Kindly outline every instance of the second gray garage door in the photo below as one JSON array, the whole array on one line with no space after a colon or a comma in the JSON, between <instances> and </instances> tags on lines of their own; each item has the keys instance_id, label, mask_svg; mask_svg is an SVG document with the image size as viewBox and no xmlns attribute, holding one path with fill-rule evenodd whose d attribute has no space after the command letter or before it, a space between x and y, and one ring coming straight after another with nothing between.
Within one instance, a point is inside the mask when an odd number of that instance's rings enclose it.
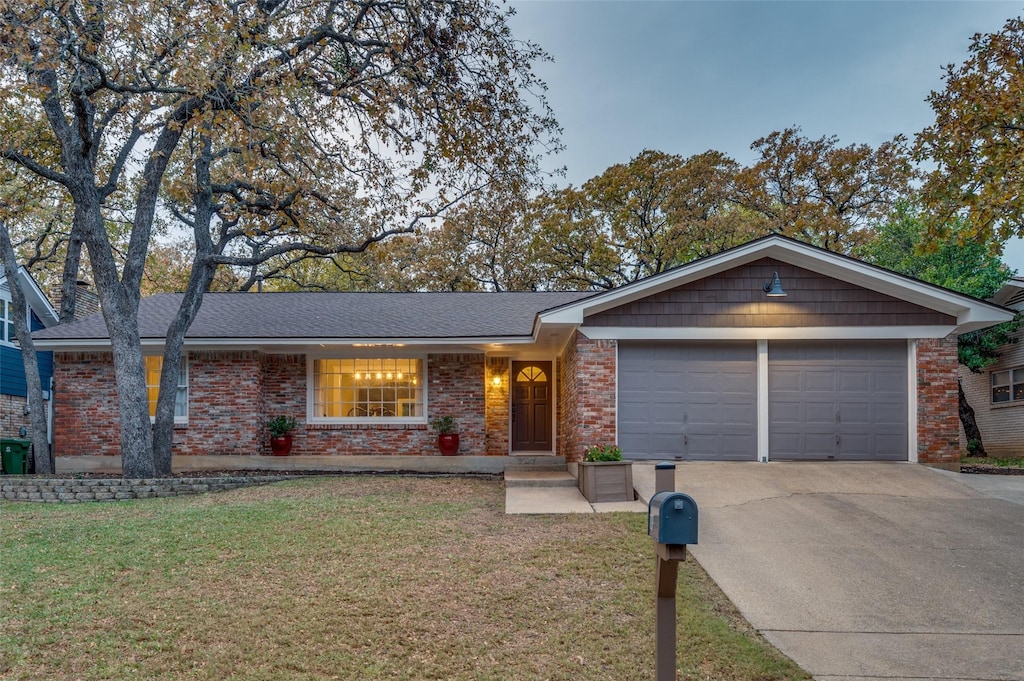
<instances>
[{"instance_id":1,"label":"second gray garage door","mask_svg":"<svg viewBox=\"0 0 1024 681\"><path fill-rule=\"evenodd\" d=\"M618 350L618 440L626 458L639 459L728 460L756 460L756 345L752 343L622 342Z\"/></svg>"},{"instance_id":2,"label":"second gray garage door","mask_svg":"<svg viewBox=\"0 0 1024 681\"><path fill-rule=\"evenodd\" d=\"M773 342L769 342L769 445L771 459L908 460L907 345L905 341Z\"/></svg>"}]
</instances>

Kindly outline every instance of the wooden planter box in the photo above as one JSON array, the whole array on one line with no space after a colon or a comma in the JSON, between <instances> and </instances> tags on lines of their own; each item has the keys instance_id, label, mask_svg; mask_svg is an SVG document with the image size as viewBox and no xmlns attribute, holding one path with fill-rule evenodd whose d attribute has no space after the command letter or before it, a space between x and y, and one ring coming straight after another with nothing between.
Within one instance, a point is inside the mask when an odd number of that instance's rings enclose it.
<instances>
[{"instance_id":1,"label":"wooden planter box","mask_svg":"<svg viewBox=\"0 0 1024 681\"><path fill-rule=\"evenodd\" d=\"M634 497L631 462L627 461L613 461L611 462L579 462L578 467L578 488L590 503L608 502L633 501Z\"/></svg>"}]
</instances>

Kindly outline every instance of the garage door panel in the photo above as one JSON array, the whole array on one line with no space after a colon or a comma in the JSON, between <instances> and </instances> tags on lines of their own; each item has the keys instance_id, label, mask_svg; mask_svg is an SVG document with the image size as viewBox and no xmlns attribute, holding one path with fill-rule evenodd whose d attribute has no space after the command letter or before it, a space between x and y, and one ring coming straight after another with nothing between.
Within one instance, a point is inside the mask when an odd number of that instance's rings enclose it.
<instances>
[{"instance_id":1,"label":"garage door panel","mask_svg":"<svg viewBox=\"0 0 1024 681\"><path fill-rule=\"evenodd\" d=\"M894 394L905 395L907 388L906 382L907 380L905 370L899 369L893 370L879 370L874 373L872 391L876 394L884 392L888 392Z\"/></svg>"},{"instance_id":2,"label":"garage door panel","mask_svg":"<svg viewBox=\"0 0 1024 681\"><path fill-rule=\"evenodd\" d=\"M906 459L908 438L907 351L904 341L780 341L769 343L769 433L770 457L778 459ZM830 390L827 376L831 374L835 379ZM799 383L800 391L794 393L793 384Z\"/></svg>"},{"instance_id":3,"label":"garage door panel","mask_svg":"<svg viewBox=\"0 0 1024 681\"><path fill-rule=\"evenodd\" d=\"M802 405L798 402L791 402L777 401L773 403L772 423L777 425L798 424L802 422Z\"/></svg>"},{"instance_id":4,"label":"garage door panel","mask_svg":"<svg viewBox=\"0 0 1024 681\"><path fill-rule=\"evenodd\" d=\"M648 407L651 418L650 419L651 423L658 424L664 424L680 430L678 422L678 403L666 401L664 402L656 402Z\"/></svg>"},{"instance_id":5,"label":"garage door panel","mask_svg":"<svg viewBox=\"0 0 1024 681\"><path fill-rule=\"evenodd\" d=\"M844 393L852 392L871 393L873 388L872 383L872 372L866 370L860 371L844 370L839 372L838 389Z\"/></svg>"},{"instance_id":6,"label":"garage door panel","mask_svg":"<svg viewBox=\"0 0 1024 681\"><path fill-rule=\"evenodd\" d=\"M803 404L803 423L815 425L822 424L832 427L835 423L835 405L831 403L826 403L810 401Z\"/></svg>"},{"instance_id":7,"label":"garage door panel","mask_svg":"<svg viewBox=\"0 0 1024 681\"><path fill-rule=\"evenodd\" d=\"M798 393L802 390L801 381L801 372L795 369L789 370L782 368L770 368L771 376L770 384L772 384L775 391L780 394L786 392Z\"/></svg>"},{"instance_id":8,"label":"garage door panel","mask_svg":"<svg viewBox=\"0 0 1024 681\"><path fill-rule=\"evenodd\" d=\"M907 459L906 447L905 440L902 433L898 434L894 434L876 433L874 437L874 446L875 458L882 460L894 460L901 461Z\"/></svg>"},{"instance_id":9,"label":"garage door panel","mask_svg":"<svg viewBox=\"0 0 1024 681\"><path fill-rule=\"evenodd\" d=\"M828 369L807 369L803 375L802 388L804 392L824 392L831 393L836 390L836 371Z\"/></svg>"},{"instance_id":10,"label":"garage door panel","mask_svg":"<svg viewBox=\"0 0 1024 681\"><path fill-rule=\"evenodd\" d=\"M627 458L672 458L714 460L739 457L750 460L756 459L756 346L751 343L730 343L622 342L619 346L619 443ZM653 412L650 416L641 415L643 411ZM674 429L672 434L657 431ZM646 431L639 425L646 422Z\"/></svg>"},{"instance_id":11,"label":"garage door panel","mask_svg":"<svg viewBox=\"0 0 1024 681\"><path fill-rule=\"evenodd\" d=\"M901 403L877 403L873 405L874 413L873 422L877 427L888 426L898 427L901 431L905 430L907 415L905 411L905 405Z\"/></svg>"},{"instance_id":12,"label":"garage door panel","mask_svg":"<svg viewBox=\"0 0 1024 681\"><path fill-rule=\"evenodd\" d=\"M873 404L866 402L855 402L844 400L838 404L839 421L838 426L865 425L870 425L876 421L876 412L873 408Z\"/></svg>"}]
</instances>

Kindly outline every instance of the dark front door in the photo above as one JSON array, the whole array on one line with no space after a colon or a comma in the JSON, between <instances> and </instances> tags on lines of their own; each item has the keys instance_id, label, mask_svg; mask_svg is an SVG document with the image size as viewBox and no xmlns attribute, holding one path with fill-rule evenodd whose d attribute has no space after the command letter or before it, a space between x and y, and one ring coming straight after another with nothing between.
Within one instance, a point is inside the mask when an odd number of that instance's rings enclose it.
<instances>
[{"instance_id":1,"label":"dark front door","mask_svg":"<svg viewBox=\"0 0 1024 681\"><path fill-rule=\"evenodd\" d=\"M552 399L551 362L532 362L512 361L512 397L512 450L522 452L528 451L545 452L552 452Z\"/></svg>"}]
</instances>

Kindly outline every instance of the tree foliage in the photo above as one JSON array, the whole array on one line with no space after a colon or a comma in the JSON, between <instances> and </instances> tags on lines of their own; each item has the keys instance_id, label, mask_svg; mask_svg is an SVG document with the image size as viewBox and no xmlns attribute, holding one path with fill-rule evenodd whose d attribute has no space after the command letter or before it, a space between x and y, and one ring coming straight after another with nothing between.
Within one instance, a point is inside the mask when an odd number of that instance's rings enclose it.
<instances>
[{"instance_id":1,"label":"tree foliage","mask_svg":"<svg viewBox=\"0 0 1024 681\"><path fill-rule=\"evenodd\" d=\"M910 204L902 204L892 219L876 226L874 240L863 247L858 254L864 260L917 279L982 299L991 298L1015 273L984 245L964 236L973 228L963 219L956 219L941 229L944 238L936 239L932 236L925 218L920 209ZM977 374L997 360L1000 347L1014 342L1014 333L1021 323L1019 318L1013 321L962 334L958 346L959 363Z\"/></svg>"},{"instance_id":2,"label":"tree foliage","mask_svg":"<svg viewBox=\"0 0 1024 681\"><path fill-rule=\"evenodd\" d=\"M917 160L935 164L923 187L923 199L928 209L938 217L932 223L938 232L957 215L965 215L969 228L958 233L958 239L990 244L995 251L1011 236L1024 236L1024 122L1024 19L1016 18L1008 20L999 32L973 35L968 58L960 65L946 65L944 74L945 90L931 92L928 99L935 115L935 122L917 135L914 151Z\"/></svg>"},{"instance_id":3,"label":"tree foliage","mask_svg":"<svg viewBox=\"0 0 1024 681\"><path fill-rule=\"evenodd\" d=\"M761 156L754 165L743 170L737 179L739 203L762 218L770 231L787 235L832 251L848 253L871 238L871 227L890 212L898 201L907 196L914 172L903 138L898 137L875 148L865 144L840 145L837 137L829 136L813 139L803 136L798 127L772 133L755 141L750 147Z\"/></svg>"}]
</instances>

